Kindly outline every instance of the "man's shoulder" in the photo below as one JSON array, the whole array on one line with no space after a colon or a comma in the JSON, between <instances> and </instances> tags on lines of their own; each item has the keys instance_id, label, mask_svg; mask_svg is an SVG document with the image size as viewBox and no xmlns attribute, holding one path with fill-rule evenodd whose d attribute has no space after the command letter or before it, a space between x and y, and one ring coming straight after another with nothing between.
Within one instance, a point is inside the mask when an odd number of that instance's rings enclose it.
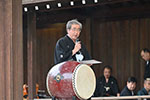
<instances>
[{"instance_id":1,"label":"man's shoulder","mask_svg":"<svg viewBox=\"0 0 150 100\"><path fill-rule=\"evenodd\" d=\"M101 76L97 78L97 82L99 83L103 83L105 81L105 77L103 76Z\"/></svg>"},{"instance_id":2,"label":"man's shoulder","mask_svg":"<svg viewBox=\"0 0 150 100\"><path fill-rule=\"evenodd\" d=\"M103 75L99 77L98 80L105 80L105 77ZM109 79L112 80L116 81L116 78L112 76L110 76Z\"/></svg>"},{"instance_id":3,"label":"man's shoulder","mask_svg":"<svg viewBox=\"0 0 150 100\"><path fill-rule=\"evenodd\" d=\"M143 87L141 90L139 90L137 94L140 95L147 95L146 91Z\"/></svg>"},{"instance_id":4,"label":"man's shoulder","mask_svg":"<svg viewBox=\"0 0 150 100\"><path fill-rule=\"evenodd\" d=\"M111 76L110 75L110 79L116 81L118 80L114 77L112 76Z\"/></svg>"},{"instance_id":5,"label":"man's shoulder","mask_svg":"<svg viewBox=\"0 0 150 100\"><path fill-rule=\"evenodd\" d=\"M126 85L121 92L120 95L121 96L129 96L130 95L130 91L128 89Z\"/></svg>"},{"instance_id":6,"label":"man's shoulder","mask_svg":"<svg viewBox=\"0 0 150 100\"><path fill-rule=\"evenodd\" d=\"M64 41L66 38L66 36L62 36L64 37L59 38L57 42Z\"/></svg>"},{"instance_id":7,"label":"man's shoulder","mask_svg":"<svg viewBox=\"0 0 150 100\"><path fill-rule=\"evenodd\" d=\"M125 86L122 91L127 91L127 89L128 91L127 86Z\"/></svg>"},{"instance_id":8,"label":"man's shoulder","mask_svg":"<svg viewBox=\"0 0 150 100\"><path fill-rule=\"evenodd\" d=\"M102 75L102 76L99 77L98 80L102 80L106 78Z\"/></svg>"},{"instance_id":9,"label":"man's shoulder","mask_svg":"<svg viewBox=\"0 0 150 100\"><path fill-rule=\"evenodd\" d=\"M66 38L68 37L64 36L60 38L59 38L57 42L58 46L59 45L63 43L66 43L64 42L68 39Z\"/></svg>"}]
</instances>

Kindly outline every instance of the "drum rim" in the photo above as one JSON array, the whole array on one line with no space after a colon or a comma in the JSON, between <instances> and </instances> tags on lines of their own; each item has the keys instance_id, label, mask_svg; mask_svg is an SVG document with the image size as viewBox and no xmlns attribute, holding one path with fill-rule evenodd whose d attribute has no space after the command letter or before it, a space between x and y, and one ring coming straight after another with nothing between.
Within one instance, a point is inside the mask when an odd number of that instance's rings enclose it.
<instances>
[{"instance_id":1,"label":"drum rim","mask_svg":"<svg viewBox=\"0 0 150 100\"><path fill-rule=\"evenodd\" d=\"M51 92L50 93L50 89L48 83L49 79L49 75L50 75L53 68L55 68L55 66L59 66L64 64L66 62L62 62L58 64L53 66L49 71L47 75L46 81L46 85L47 89L48 92L51 97L53 96Z\"/></svg>"},{"instance_id":2,"label":"drum rim","mask_svg":"<svg viewBox=\"0 0 150 100\"><path fill-rule=\"evenodd\" d=\"M77 76L75 74L81 65L85 65L87 66L90 67L90 66L88 66L87 64L79 64L78 66L76 66L76 68L74 69L73 76L72 76L72 85L73 85L73 89L75 94L76 94L77 97L80 99L88 99L88 98L84 98L80 96L77 91L76 86L75 86L75 77ZM95 76L94 72L93 73L94 75ZM96 81L96 78L95 78L95 81ZM95 85L95 88L96 88L96 85ZM92 71L93 71L93 70ZM89 98L90 98L90 97Z\"/></svg>"},{"instance_id":3,"label":"drum rim","mask_svg":"<svg viewBox=\"0 0 150 100\"><path fill-rule=\"evenodd\" d=\"M52 97L52 95L50 91L48 83L49 79L48 75L49 77L49 73L48 73L46 81L46 84L47 90L50 96Z\"/></svg>"},{"instance_id":4,"label":"drum rim","mask_svg":"<svg viewBox=\"0 0 150 100\"><path fill-rule=\"evenodd\" d=\"M77 70L81 64L80 64L77 66L76 67L74 70L72 76L73 74L72 79L72 83L74 92L79 99L83 99L82 96L81 98L77 92L77 89L75 87L75 74Z\"/></svg>"}]
</instances>

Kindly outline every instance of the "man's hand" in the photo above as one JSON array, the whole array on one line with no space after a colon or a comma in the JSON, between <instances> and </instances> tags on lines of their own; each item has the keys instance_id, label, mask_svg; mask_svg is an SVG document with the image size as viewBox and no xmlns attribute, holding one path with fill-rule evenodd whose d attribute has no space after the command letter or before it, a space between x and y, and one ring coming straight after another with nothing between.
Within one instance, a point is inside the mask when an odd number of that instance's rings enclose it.
<instances>
[{"instance_id":1,"label":"man's hand","mask_svg":"<svg viewBox=\"0 0 150 100\"><path fill-rule=\"evenodd\" d=\"M72 51L72 55L76 54L81 48L81 42L79 41L80 42L76 42L73 50Z\"/></svg>"}]
</instances>

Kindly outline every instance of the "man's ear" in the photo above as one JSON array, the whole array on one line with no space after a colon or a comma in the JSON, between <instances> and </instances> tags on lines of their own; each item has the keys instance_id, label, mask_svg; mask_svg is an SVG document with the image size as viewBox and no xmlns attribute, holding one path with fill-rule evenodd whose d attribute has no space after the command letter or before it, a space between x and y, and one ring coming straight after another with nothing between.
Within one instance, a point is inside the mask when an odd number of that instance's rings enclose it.
<instances>
[{"instance_id":1,"label":"man's ear","mask_svg":"<svg viewBox=\"0 0 150 100\"><path fill-rule=\"evenodd\" d=\"M127 80L127 85L129 83Z\"/></svg>"},{"instance_id":2,"label":"man's ear","mask_svg":"<svg viewBox=\"0 0 150 100\"><path fill-rule=\"evenodd\" d=\"M67 29L67 32L71 31L69 30L71 29Z\"/></svg>"},{"instance_id":3,"label":"man's ear","mask_svg":"<svg viewBox=\"0 0 150 100\"><path fill-rule=\"evenodd\" d=\"M150 58L150 53L146 52L146 56L147 54Z\"/></svg>"}]
</instances>

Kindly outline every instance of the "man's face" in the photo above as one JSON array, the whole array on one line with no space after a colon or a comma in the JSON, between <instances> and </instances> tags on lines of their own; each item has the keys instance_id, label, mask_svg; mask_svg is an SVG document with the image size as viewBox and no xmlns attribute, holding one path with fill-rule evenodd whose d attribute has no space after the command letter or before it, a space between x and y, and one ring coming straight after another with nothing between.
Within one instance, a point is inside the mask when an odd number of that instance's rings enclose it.
<instances>
[{"instance_id":1,"label":"man's face","mask_svg":"<svg viewBox=\"0 0 150 100\"><path fill-rule=\"evenodd\" d=\"M105 68L104 71L104 76L105 78L109 78L111 74L111 70L107 68Z\"/></svg>"},{"instance_id":2,"label":"man's face","mask_svg":"<svg viewBox=\"0 0 150 100\"><path fill-rule=\"evenodd\" d=\"M150 91L150 80L146 80L144 83L144 86L146 90Z\"/></svg>"},{"instance_id":3,"label":"man's face","mask_svg":"<svg viewBox=\"0 0 150 100\"><path fill-rule=\"evenodd\" d=\"M144 52L142 49L141 53L141 57L146 61L148 61L150 58L150 54L148 52Z\"/></svg>"},{"instance_id":4,"label":"man's face","mask_svg":"<svg viewBox=\"0 0 150 100\"><path fill-rule=\"evenodd\" d=\"M130 91L131 91L135 90L136 86L136 82L127 82L127 86Z\"/></svg>"},{"instance_id":5,"label":"man's face","mask_svg":"<svg viewBox=\"0 0 150 100\"><path fill-rule=\"evenodd\" d=\"M72 24L71 29L68 29L67 31L71 39L75 41L80 35L81 29L80 30L80 25L76 24Z\"/></svg>"}]
</instances>

